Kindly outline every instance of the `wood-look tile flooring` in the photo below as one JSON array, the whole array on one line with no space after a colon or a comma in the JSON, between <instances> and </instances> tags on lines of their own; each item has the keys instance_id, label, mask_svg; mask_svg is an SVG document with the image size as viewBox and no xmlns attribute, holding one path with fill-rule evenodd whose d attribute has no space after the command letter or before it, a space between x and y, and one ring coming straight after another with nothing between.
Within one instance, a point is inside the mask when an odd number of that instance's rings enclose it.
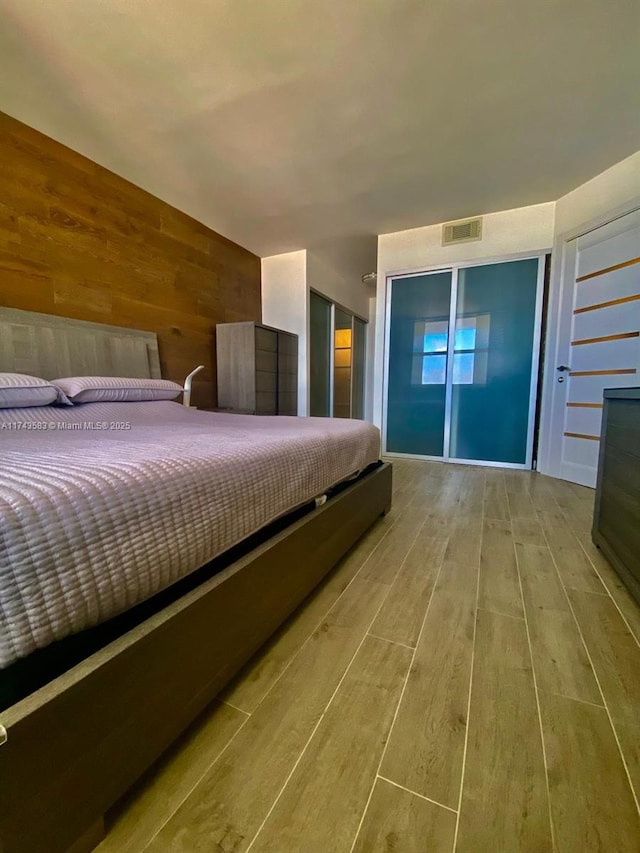
<instances>
[{"instance_id":1,"label":"wood-look tile flooring","mask_svg":"<svg viewBox=\"0 0 640 853\"><path fill-rule=\"evenodd\" d=\"M637 853L640 849L640 610L590 540L593 491L535 474L403 460L394 462L394 504L390 513L374 525L332 573L185 736L108 817L109 832L99 853L190 851L273 853L504 853Z\"/></svg>"}]
</instances>

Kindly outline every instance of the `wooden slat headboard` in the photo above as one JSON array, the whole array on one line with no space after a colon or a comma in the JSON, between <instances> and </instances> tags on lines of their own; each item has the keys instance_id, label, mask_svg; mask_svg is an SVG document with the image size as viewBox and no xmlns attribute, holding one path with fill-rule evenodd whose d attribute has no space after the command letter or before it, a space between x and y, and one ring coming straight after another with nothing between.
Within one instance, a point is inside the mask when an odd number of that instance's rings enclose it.
<instances>
[{"instance_id":1,"label":"wooden slat headboard","mask_svg":"<svg viewBox=\"0 0 640 853\"><path fill-rule=\"evenodd\" d=\"M0 372L17 372L50 379L72 376L118 376L148 378L161 378L157 339L153 333L8 308L0 308Z\"/></svg>"}]
</instances>

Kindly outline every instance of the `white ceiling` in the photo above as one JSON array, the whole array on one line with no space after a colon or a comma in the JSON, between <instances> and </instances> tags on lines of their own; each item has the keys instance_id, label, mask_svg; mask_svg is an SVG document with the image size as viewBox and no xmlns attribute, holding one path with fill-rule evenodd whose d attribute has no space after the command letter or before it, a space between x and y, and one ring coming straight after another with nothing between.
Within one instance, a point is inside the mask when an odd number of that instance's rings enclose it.
<instances>
[{"instance_id":1,"label":"white ceiling","mask_svg":"<svg viewBox=\"0 0 640 853\"><path fill-rule=\"evenodd\" d=\"M640 2L634 0L115 0L0 0L0 109L95 160L263 256L356 235L371 235L554 199L640 148Z\"/></svg>"}]
</instances>

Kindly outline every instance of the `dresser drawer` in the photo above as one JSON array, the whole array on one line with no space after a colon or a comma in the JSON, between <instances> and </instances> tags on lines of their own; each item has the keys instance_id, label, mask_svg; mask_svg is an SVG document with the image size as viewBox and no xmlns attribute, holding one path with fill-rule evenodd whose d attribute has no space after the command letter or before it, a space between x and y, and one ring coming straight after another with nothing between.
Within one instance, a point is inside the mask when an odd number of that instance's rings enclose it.
<instances>
[{"instance_id":1,"label":"dresser drawer","mask_svg":"<svg viewBox=\"0 0 640 853\"><path fill-rule=\"evenodd\" d=\"M640 388L605 389L605 398L603 430L600 452L593 531L593 540L618 573L636 599L640 602L640 447Z\"/></svg>"},{"instance_id":2,"label":"dresser drawer","mask_svg":"<svg viewBox=\"0 0 640 853\"><path fill-rule=\"evenodd\" d=\"M278 355L278 370L282 373L287 373L291 375L297 375L297 356L280 353Z\"/></svg>"},{"instance_id":3,"label":"dresser drawer","mask_svg":"<svg viewBox=\"0 0 640 853\"><path fill-rule=\"evenodd\" d=\"M263 371L257 370L255 374L255 385L257 393L266 392L275 395L277 384L277 374L272 372Z\"/></svg>"},{"instance_id":4,"label":"dresser drawer","mask_svg":"<svg viewBox=\"0 0 640 853\"><path fill-rule=\"evenodd\" d=\"M278 377L278 390L280 395L287 394L295 394L297 390L297 378L295 375L285 374L280 374Z\"/></svg>"},{"instance_id":5,"label":"dresser drawer","mask_svg":"<svg viewBox=\"0 0 640 853\"><path fill-rule=\"evenodd\" d=\"M618 448L634 456L640 456L640 404L634 401L622 400L609 400L607 404L606 437L607 446Z\"/></svg>"},{"instance_id":6,"label":"dresser drawer","mask_svg":"<svg viewBox=\"0 0 640 853\"><path fill-rule=\"evenodd\" d=\"M255 342L256 350L262 350L276 352L278 348L278 336L277 332L259 327L255 327Z\"/></svg>"},{"instance_id":7,"label":"dresser drawer","mask_svg":"<svg viewBox=\"0 0 640 853\"><path fill-rule=\"evenodd\" d=\"M278 348L280 353L284 355L289 355L297 357L298 345L298 341L297 336L280 332L279 335Z\"/></svg>"},{"instance_id":8,"label":"dresser drawer","mask_svg":"<svg viewBox=\"0 0 640 853\"><path fill-rule=\"evenodd\" d=\"M280 395L279 406L279 414L283 415L296 416L297 414L297 395L294 393L284 393Z\"/></svg>"},{"instance_id":9,"label":"dresser drawer","mask_svg":"<svg viewBox=\"0 0 640 853\"><path fill-rule=\"evenodd\" d=\"M276 373L278 369L278 357L276 351L268 351L256 349L255 356L255 365L256 371L262 371Z\"/></svg>"},{"instance_id":10,"label":"dresser drawer","mask_svg":"<svg viewBox=\"0 0 640 853\"><path fill-rule=\"evenodd\" d=\"M274 415L277 413L276 406L276 400L275 395L271 392L256 392L256 414L261 415Z\"/></svg>"}]
</instances>

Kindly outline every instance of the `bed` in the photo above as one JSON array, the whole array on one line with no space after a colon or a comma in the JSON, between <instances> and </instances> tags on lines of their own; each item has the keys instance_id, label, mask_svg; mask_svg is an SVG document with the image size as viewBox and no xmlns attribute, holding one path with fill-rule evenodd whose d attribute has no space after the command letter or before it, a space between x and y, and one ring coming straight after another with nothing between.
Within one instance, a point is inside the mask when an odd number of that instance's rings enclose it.
<instances>
[{"instance_id":1,"label":"bed","mask_svg":"<svg viewBox=\"0 0 640 853\"><path fill-rule=\"evenodd\" d=\"M10 692L30 684L36 692L9 694L12 704L0 711L0 806L0 848L6 853L56 853L88 839L104 813L219 691L391 502L391 468L378 462L379 438L376 429L360 422L249 416L201 412L167 401L0 409L0 679L10 672ZM0 371L14 370L49 379L62 375L156 376L160 373L155 335L4 309L0 311Z\"/></svg>"}]
</instances>

